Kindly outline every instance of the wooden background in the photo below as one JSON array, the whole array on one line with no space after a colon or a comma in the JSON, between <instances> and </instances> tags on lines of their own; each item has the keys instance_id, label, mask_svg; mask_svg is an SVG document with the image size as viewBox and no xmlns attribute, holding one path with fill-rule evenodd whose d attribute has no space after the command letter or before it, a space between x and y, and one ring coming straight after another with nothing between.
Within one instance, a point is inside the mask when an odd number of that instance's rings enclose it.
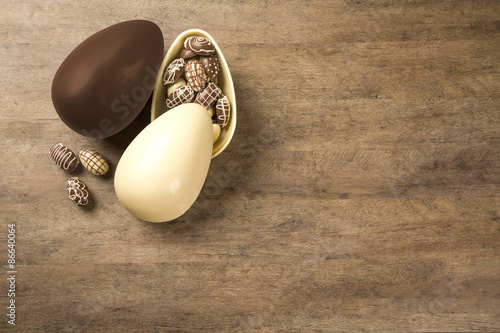
<instances>
[{"instance_id":1,"label":"wooden background","mask_svg":"<svg viewBox=\"0 0 500 333\"><path fill-rule=\"evenodd\" d=\"M403 0L309 1L33 1L3 0L0 14L1 152L0 225L2 238L1 331L40 332L306 332L402 331L500 332L500 190L500 56L500 1ZM64 125L53 108L50 96L52 76L69 52L90 35L110 25L131 19L150 19L162 28L166 47L185 29L198 28L208 31L219 44L229 64L234 79L239 112L236 134L225 152L213 160L203 192L189 212L172 223L152 224L136 220L119 204L114 193L112 176L102 179L80 170L77 174L89 186L96 200L91 210L78 208L66 197L65 180L69 175L53 164L47 150L60 141L74 150L94 148L109 158L113 169L127 145L149 122L149 105L124 132L100 142L77 135ZM7 325L7 223L17 225L17 327Z\"/></svg>"}]
</instances>

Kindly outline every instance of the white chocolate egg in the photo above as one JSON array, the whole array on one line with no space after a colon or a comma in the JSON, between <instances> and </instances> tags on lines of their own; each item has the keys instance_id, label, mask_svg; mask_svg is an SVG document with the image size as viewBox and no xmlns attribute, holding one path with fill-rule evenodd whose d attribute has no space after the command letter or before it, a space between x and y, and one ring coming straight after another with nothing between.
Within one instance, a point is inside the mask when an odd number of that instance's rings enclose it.
<instances>
[{"instance_id":1,"label":"white chocolate egg","mask_svg":"<svg viewBox=\"0 0 500 333\"><path fill-rule=\"evenodd\" d=\"M217 124L213 124L213 143L215 143L219 137L221 132L221 127Z\"/></svg>"},{"instance_id":2,"label":"white chocolate egg","mask_svg":"<svg viewBox=\"0 0 500 333\"><path fill-rule=\"evenodd\" d=\"M153 222L162 222L172 220L184 214L191 206L199 195L207 176L212 155L213 141L213 133L212 122L205 108L199 104L187 103L176 107L163 114L150 124L132 141L123 154L116 168L114 180L115 191L118 198L128 211L141 220Z\"/></svg>"},{"instance_id":3,"label":"white chocolate egg","mask_svg":"<svg viewBox=\"0 0 500 333\"><path fill-rule=\"evenodd\" d=\"M185 80L186 79L180 78L179 79L170 85L168 86L167 91L167 96L169 96L173 91L179 87L187 84Z\"/></svg>"},{"instance_id":4,"label":"white chocolate egg","mask_svg":"<svg viewBox=\"0 0 500 333\"><path fill-rule=\"evenodd\" d=\"M229 67L221 50L211 35L204 31L199 29L192 29L183 32L176 38L167 52L164 58L157 77L152 99L151 120L154 121L168 109L165 102L165 96L167 92L167 88L163 84L163 76L168 65L174 60L179 58L182 50L184 49L184 43L187 38L192 36L203 37L209 40L211 44L215 47L215 53L219 61L220 66L217 84L224 94L228 99L231 106L231 113L228 124L221 133L220 137L213 146L212 158L221 153L229 144L235 132L237 117L237 111L234 86Z\"/></svg>"}]
</instances>

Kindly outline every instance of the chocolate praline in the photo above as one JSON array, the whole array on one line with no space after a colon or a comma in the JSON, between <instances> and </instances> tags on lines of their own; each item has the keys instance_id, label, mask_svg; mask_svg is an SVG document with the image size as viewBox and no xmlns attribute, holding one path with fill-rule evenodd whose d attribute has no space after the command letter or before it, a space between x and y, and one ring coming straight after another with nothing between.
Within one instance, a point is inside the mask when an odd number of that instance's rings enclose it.
<instances>
[{"instance_id":1,"label":"chocolate praline","mask_svg":"<svg viewBox=\"0 0 500 333\"><path fill-rule=\"evenodd\" d=\"M69 177L66 182L67 192L70 199L75 205L82 206L86 206L90 201L91 197L90 192L87 186L77 177Z\"/></svg>"},{"instance_id":2,"label":"chocolate praline","mask_svg":"<svg viewBox=\"0 0 500 333\"><path fill-rule=\"evenodd\" d=\"M207 56L211 55L215 53L215 48L213 44L206 38L197 36L193 36L186 38L186 39L184 43L184 47L189 49L191 50L196 54L203 56Z\"/></svg>"}]
</instances>

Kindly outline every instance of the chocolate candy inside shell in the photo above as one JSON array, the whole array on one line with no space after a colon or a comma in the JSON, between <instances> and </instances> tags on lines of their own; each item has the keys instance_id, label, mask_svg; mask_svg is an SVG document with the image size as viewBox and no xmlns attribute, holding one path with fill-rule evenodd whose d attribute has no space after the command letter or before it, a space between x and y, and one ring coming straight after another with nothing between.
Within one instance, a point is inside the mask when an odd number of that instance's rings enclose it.
<instances>
[{"instance_id":1,"label":"chocolate candy inside shell","mask_svg":"<svg viewBox=\"0 0 500 333\"><path fill-rule=\"evenodd\" d=\"M220 98L217 102L216 107L216 118L217 124L222 125L220 126L224 127L229 123L230 115L230 105L228 100L226 96L222 97L224 98Z\"/></svg>"},{"instance_id":2,"label":"chocolate candy inside shell","mask_svg":"<svg viewBox=\"0 0 500 333\"><path fill-rule=\"evenodd\" d=\"M164 85L172 84L173 83L180 78L183 73L184 73L186 64L185 60L181 58L174 60L167 68L164 75L163 81Z\"/></svg>"},{"instance_id":3,"label":"chocolate candy inside shell","mask_svg":"<svg viewBox=\"0 0 500 333\"><path fill-rule=\"evenodd\" d=\"M180 57L184 59L192 58L193 57L197 56L197 54L191 50L189 49L183 49L181 52Z\"/></svg>"},{"instance_id":4,"label":"chocolate candy inside shell","mask_svg":"<svg viewBox=\"0 0 500 333\"><path fill-rule=\"evenodd\" d=\"M170 94L166 100L167 107L170 108L170 109L182 104L189 103L194 99L194 93L193 89L189 86L187 85L183 85L185 86L181 86L175 90Z\"/></svg>"},{"instance_id":5,"label":"chocolate candy inside shell","mask_svg":"<svg viewBox=\"0 0 500 333\"><path fill-rule=\"evenodd\" d=\"M197 103L203 106L208 110L216 103L217 99L221 97L222 93L221 89L215 84L211 81L204 90L196 96L195 103Z\"/></svg>"},{"instance_id":6,"label":"chocolate candy inside shell","mask_svg":"<svg viewBox=\"0 0 500 333\"><path fill-rule=\"evenodd\" d=\"M185 75L188 83L194 91L199 92L203 90L205 86L208 79L206 75L202 65L198 60L189 60L186 66Z\"/></svg>"},{"instance_id":7,"label":"chocolate candy inside shell","mask_svg":"<svg viewBox=\"0 0 500 333\"><path fill-rule=\"evenodd\" d=\"M215 53L215 48L213 44L207 39L203 37L196 36L187 37L184 43L184 47L191 50L195 53L199 55L207 56L211 55Z\"/></svg>"},{"instance_id":8,"label":"chocolate candy inside shell","mask_svg":"<svg viewBox=\"0 0 500 333\"><path fill-rule=\"evenodd\" d=\"M207 76L209 80L215 83L217 83L218 76L220 68L220 65L218 60L216 56L212 55L213 56L200 56L200 62L204 68Z\"/></svg>"}]
</instances>

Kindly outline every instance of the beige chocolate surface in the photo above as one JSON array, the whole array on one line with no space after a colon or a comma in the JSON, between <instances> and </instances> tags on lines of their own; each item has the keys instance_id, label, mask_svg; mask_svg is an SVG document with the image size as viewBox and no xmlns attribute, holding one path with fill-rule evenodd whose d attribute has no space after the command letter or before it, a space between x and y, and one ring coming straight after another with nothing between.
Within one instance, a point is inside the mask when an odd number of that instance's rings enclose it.
<instances>
[{"instance_id":1,"label":"beige chocolate surface","mask_svg":"<svg viewBox=\"0 0 500 333\"><path fill-rule=\"evenodd\" d=\"M182 2L113 0L81 4L67 1L6 1L0 12L1 55L0 138L2 142L0 211L2 243L2 309L1 332L450 332L500 332L499 282L500 160L499 1L240 1ZM212 35L227 59L236 91L238 124L230 144L213 161L199 198L185 215L172 223L156 224L141 222L128 213L114 195L113 178L117 162L128 144L150 121L150 103L130 126L115 136L99 141L77 135L58 118L50 99L51 78L63 60L85 38L105 27L129 19L149 19L161 26L166 48L185 30L199 27ZM75 152L92 148L107 157L111 168L106 175L97 178L81 167L72 175L53 164L48 151L58 141ZM16 223L18 264L15 329L6 323L6 236L8 223ZM77 207L68 199L65 182L71 176L78 176L93 193L88 207Z\"/></svg>"}]
</instances>

